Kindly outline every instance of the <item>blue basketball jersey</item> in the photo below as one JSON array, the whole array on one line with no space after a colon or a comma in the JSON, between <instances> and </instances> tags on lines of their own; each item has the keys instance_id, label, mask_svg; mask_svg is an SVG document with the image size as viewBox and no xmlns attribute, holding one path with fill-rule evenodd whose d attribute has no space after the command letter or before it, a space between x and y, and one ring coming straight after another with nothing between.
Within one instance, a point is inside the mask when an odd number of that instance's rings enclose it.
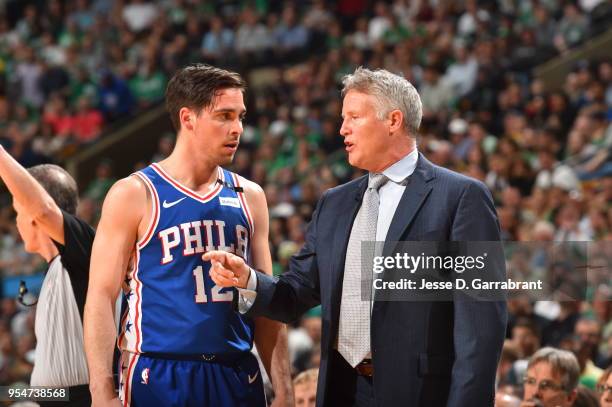
<instances>
[{"instance_id":1,"label":"blue basketball jersey","mask_svg":"<svg viewBox=\"0 0 612 407\"><path fill-rule=\"evenodd\" d=\"M136 245L130 269L124 285L124 304L118 345L121 349L135 354L151 352L169 354L230 354L248 351L252 348L254 333L253 321L237 312L234 302L238 295L235 288L222 288L216 285L209 276L210 262L204 262L201 257L204 252L212 250L224 250L242 257L248 262L253 229L251 215L237 175L220 168L214 188L205 195L199 194L182 185L171 177L156 163L132 175L140 177L149 190L152 203L152 216L147 232Z\"/></svg>"}]
</instances>

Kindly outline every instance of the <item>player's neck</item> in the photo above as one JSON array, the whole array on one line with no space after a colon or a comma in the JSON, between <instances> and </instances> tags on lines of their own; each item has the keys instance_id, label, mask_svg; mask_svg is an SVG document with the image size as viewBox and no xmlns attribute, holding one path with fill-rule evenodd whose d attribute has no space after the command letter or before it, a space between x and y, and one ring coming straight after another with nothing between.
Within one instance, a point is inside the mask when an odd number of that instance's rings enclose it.
<instances>
[{"instance_id":1,"label":"player's neck","mask_svg":"<svg viewBox=\"0 0 612 407\"><path fill-rule=\"evenodd\" d=\"M188 187L196 190L207 184L215 183L217 177L217 163L209 160L204 156L196 158L191 150L186 146L178 142L173 152L164 160L159 163L166 172L175 179Z\"/></svg>"}]
</instances>

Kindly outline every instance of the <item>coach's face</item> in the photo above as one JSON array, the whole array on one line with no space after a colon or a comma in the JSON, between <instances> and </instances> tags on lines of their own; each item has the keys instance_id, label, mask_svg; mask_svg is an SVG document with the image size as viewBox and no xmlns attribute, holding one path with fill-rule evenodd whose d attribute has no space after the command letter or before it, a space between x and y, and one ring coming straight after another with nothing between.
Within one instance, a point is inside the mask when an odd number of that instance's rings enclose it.
<instances>
[{"instance_id":1,"label":"coach's face","mask_svg":"<svg viewBox=\"0 0 612 407\"><path fill-rule=\"evenodd\" d=\"M377 105L376 100L373 96L353 90L349 90L344 98L342 112L343 121L340 133L344 139L349 163L353 166L372 172L380 172L394 162L391 155L390 125L387 119L380 120L377 116Z\"/></svg>"}]
</instances>

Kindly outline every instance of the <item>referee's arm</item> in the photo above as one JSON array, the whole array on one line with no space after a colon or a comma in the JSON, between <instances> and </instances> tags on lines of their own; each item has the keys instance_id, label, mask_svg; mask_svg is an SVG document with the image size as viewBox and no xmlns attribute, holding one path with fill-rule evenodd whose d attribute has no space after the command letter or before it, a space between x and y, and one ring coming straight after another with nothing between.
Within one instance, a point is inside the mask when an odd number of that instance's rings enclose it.
<instances>
[{"instance_id":1,"label":"referee's arm","mask_svg":"<svg viewBox=\"0 0 612 407\"><path fill-rule=\"evenodd\" d=\"M22 166L0 145L0 176L6 185L14 200L18 202L23 210L34 219L39 227L53 240L63 245L65 244L63 215L60 209L53 199L28 171Z\"/></svg>"},{"instance_id":2,"label":"referee's arm","mask_svg":"<svg viewBox=\"0 0 612 407\"><path fill-rule=\"evenodd\" d=\"M116 183L108 193L103 205L102 214L94 242L90 267L90 278L84 316L84 328L85 350L88 363L90 379L90 389L94 406L120 406L114 384L112 370L114 349L117 333L114 317L115 301L119 293L139 231L139 226L147 210L147 193L143 184L134 177L128 177Z\"/></svg>"}]
</instances>

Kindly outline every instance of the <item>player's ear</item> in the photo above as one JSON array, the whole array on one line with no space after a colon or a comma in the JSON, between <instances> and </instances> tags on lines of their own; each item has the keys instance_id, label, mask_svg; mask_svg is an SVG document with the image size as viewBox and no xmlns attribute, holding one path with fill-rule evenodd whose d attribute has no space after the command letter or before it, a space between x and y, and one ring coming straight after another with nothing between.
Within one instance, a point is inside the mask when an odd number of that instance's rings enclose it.
<instances>
[{"instance_id":1,"label":"player's ear","mask_svg":"<svg viewBox=\"0 0 612 407\"><path fill-rule=\"evenodd\" d=\"M194 127L194 122L195 118L193 114L192 110L186 107L184 107L179 110L179 119L182 127L190 131L193 131Z\"/></svg>"}]
</instances>

